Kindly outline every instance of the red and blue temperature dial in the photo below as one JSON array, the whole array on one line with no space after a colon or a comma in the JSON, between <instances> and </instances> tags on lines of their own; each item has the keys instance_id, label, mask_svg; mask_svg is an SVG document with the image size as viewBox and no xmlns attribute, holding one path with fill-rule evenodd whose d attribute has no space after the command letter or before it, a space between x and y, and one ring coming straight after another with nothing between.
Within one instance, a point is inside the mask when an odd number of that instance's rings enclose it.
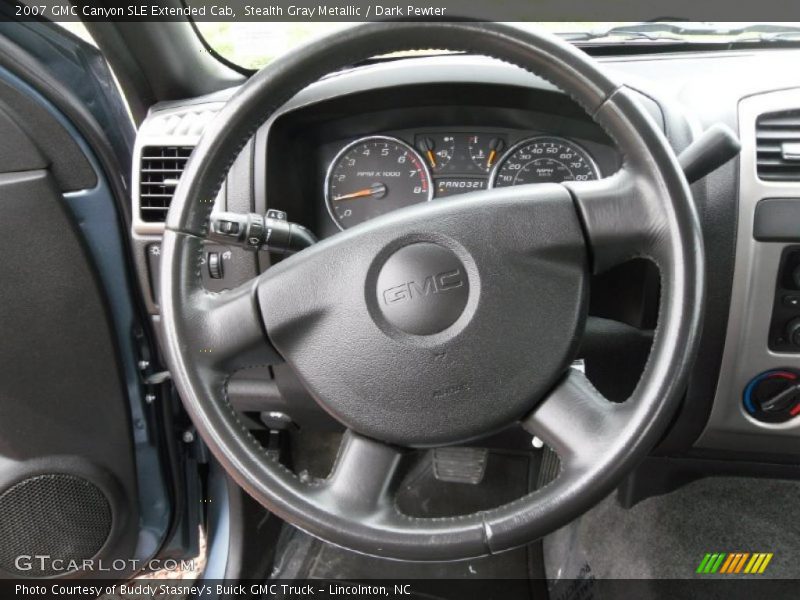
<instances>
[{"instance_id":1,"label":"red and blue temperature dial","mask_svg":"<svg viewBox=\"0 0 800 600\"><path fill-rule=\"evenodd\" d=\"M800 372L789 368L766 371L750 380L743 393L743 402L745 410L754 418L760 421L771 423L781 423L800 415Z\"/></svg>"}]
</instances>

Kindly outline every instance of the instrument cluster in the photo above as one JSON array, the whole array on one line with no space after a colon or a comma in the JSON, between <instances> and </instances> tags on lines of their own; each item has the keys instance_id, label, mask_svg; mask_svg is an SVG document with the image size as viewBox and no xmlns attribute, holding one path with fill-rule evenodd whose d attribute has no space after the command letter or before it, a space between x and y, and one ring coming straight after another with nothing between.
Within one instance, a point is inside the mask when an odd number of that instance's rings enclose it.
<instances>
[{"instance_id":1,"label":"instrument cluster","mask_svg":"<svg viewBox=\"0 0 800 600\"><path fill-rule=\"evenodd\" d=\"M330 216L339 228L344 229L399 208L463 193L490 188L539 183L599 179L602 175L594 158L584 146L573 140L558 136L514 131L443 131L433 129L408 132L403 135L370 135L343 143L328 166L324 186L325 201Z\"/></svg>"}]
</instances>

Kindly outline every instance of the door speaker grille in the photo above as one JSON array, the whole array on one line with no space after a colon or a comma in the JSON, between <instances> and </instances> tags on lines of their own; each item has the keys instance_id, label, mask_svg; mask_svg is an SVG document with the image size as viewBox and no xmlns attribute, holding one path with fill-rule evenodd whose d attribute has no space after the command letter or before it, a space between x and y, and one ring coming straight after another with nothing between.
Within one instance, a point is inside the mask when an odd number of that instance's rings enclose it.
<instances>
[{"instance_id":1,"label":"door speaker grille","mask_svg":"<svg viewBox=\"0 0 800 600\"><path fill-rule=\"evenodd\" d=\"M112 511L106 495L96 486L85 478L64 474L45 474L26 479L10 487L0 495L0 569L13 574L31 577L65 574L63 570L53 568L49 561L31 560L29 569L24 568L30 563L20 563L23 568L17 568L17 556L48 556L52 559L61 559L66 562L93 558L103 546L111 531L112 523Z\"/></svg>"}]
</instances>

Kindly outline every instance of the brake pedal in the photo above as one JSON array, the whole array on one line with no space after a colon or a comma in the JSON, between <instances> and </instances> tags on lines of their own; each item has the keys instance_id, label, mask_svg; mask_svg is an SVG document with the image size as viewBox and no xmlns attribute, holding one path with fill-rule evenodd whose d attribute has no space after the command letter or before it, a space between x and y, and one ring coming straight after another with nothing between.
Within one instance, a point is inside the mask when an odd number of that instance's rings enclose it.
<instances>
[{"instance_id":1,"label":"brake pedal","mask_svg":"<svg viewBox=\"0 0 800 600\"><path fill-rule=\"evenodd\" d=\"M485 448L454 447L450 448L438 448L433 451L433 474L438 481L478 485L482 480L485 472L489 451Z\"/></svg>"}]
</instances>

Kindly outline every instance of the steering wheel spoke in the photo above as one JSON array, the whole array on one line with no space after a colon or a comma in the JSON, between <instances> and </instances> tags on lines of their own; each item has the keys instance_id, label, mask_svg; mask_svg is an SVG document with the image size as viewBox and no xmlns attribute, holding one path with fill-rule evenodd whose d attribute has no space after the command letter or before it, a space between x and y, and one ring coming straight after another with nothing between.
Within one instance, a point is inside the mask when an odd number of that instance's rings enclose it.
<instances>
[{"instance_id":1,"label":"steering wheel spoke","mask_svg":"<svg viewBox=\"0 0 800 600\"><path fill-rule=\"evenodd\" d=\"M624 404L612 403L596 390L583 373L575 369L569 369L568 373L556 387L522 422L523 429L545 441L559 456L564 470L586 468L600 461L607 450L618 438L626 422L628 407Z\"/></svg>"},{"instance_id":2,"label":"steering wheel spoke","mask_svg":"<svg viewBox=\"0 0 800 600\"><path fill-rule=\"evenodd\" d=\"M651 189L628 168L624 167L612 176L594 181L574 181L562 183L572 195L580 215L592 258L592 269L594 273L600 273L616 265L636 257L651 256L657 242L666 232L666 216L652 197L658 192Z\"/></svg>"},{"instance_id":3,"label":"steering wheel spoke","mask_svg":"<svg viewBox=\"0 0 800 600\"><path fill-rule=\"evenodd\" d=\"M266 337L255 295L256 281L251 281L234 289L214 294L204 292L204 297L197 304L202 316L198 325L198 339L196 349L213 367L228 373L247 367L281 362L279 355L272 349Z\"/></svg>"},{"instance_id":4,"label":"steering wheel spoke","mask_svg":"<svg viewBox=\"0 0 800 600\"><path fill-rule=\"evenodd\" d=\"M332 472L322 488L324 494L329 496L334 505L338 505L343 513L356 512L364 517L388 512L392 505L397 472L402 454L401 449L360 435L349 429L345 434Z\"/></svg>"},{"instance_id":5,"label":"steering wheel spoke","mask_svg":"<svg viewBox=\"0 0 800 600\"><path fill-rule=\"evenodd\" d=\"M180 352L210 371L222 374L228 374L245 367L283 362L280 355L273 349L266 335L256 296L259 279L254 279L234 289L221 292L209 292L202 286L198 272L186 269L180 277L170 282L175 297L180 299L185 315L182 324ZM187 263L191 262L190 256L199 256L202 251L202 240L190 234L167 231L164 236L163 245L166 250L187 255ZM171 325L170 307L165 305L164 316L165 325Z\"/></svg>"}]
</instances>

